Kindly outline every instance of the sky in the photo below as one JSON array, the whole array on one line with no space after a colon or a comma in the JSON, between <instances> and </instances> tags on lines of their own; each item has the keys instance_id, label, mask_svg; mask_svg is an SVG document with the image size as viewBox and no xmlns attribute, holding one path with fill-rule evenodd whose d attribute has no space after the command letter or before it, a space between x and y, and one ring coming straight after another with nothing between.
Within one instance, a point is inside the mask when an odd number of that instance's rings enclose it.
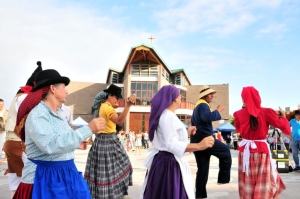
<instances>
[{"instance_id":1,"label":"sky","mask_svg":"<svg viewBox=\"0 0 300 199\"><path fill-rule=\"evenodd\" d=\"M109 67L123 69L125 62L132 47L143 44L152 46L170 70L183 68L186 74L193 85L200 85L229 84L229 114L241 108L242 103L241 96L242 88L246 86L254 86L260 93L262 100L262 106L275 109L287 107L297 107L300 102L300 95L298 91L300 84L300 1L296 0L157 0L148 1L128 0L74 0L33 0L25 1L19 0L1 1L0 3L0 77L1 81L0 92L0 98L4 99L7 108L18 89L25 84L28 78L37 66L36 62L41 60L43 69L56 69L61 75L70 77L71 81L105 83ZM150 43L151 36L155 39Z\"/></svg>"}]
</instances>

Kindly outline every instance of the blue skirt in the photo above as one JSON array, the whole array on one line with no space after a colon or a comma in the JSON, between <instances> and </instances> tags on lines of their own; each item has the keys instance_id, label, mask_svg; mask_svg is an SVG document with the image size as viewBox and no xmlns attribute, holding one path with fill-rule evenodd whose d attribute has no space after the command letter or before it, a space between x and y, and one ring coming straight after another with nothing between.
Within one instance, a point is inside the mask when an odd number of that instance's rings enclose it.
<instances>
[{"instance_id":1,"label":"blue skirt","mask_svg":"<svg viewBox=\"0 0 300 199\"><path fill-rule=\"evenodd\" d=\"M78 171L74 163L74 160L60 161L49 161L33 160L29 160L37 165L34 181L33 191L32 194L32 199L78 199L91 199L91 197L88 186L86 182L83 178L82 173Z\"/></svg>"},{"instance_id":2,"label":"blue skirt","mask_svg":"<svg viewBox=\"0 0 300 199\"><path fill-rule=\"evenodd\" d=\"M187 199L188 197L185 190L182 178L180 167L173 154L165 151L159 151L154 157L151 167L150 172L147 174L148 178L147 183L144 194L144 199L154 199L152 198L159 199Z\"/></svg>"}]
</instances>

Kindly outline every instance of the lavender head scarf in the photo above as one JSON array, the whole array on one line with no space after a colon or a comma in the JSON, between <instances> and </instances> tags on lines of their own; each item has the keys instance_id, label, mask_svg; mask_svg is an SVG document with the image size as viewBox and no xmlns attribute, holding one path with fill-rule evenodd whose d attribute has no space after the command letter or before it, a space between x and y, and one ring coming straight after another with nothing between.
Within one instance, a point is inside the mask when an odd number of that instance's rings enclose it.
<instances>
[{"instance_id":1,"label":"lavender head scarf","mask_svg":"<svg viewBox=\"0 0 300 199\"><path fill-rule=\"evenodd\" d=\"M159 121L159 119L163 111L171 105L172 101L176 99L179 95L180 94L178 88L172 85L165 85L167 86L163 86L156 94L151 101L151 107L149 123L149 137L151 141L152 141L154 137L154 133L158 125Z\"/></svg>"}]
</instances>

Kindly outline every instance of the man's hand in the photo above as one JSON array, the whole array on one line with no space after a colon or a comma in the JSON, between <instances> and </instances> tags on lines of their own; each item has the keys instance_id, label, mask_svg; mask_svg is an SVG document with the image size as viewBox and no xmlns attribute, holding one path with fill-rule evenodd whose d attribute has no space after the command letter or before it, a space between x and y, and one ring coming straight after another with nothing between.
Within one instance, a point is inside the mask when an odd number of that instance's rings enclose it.
<instances>
[{"instance_id":1,"label":"man's hand","mask_svg":"<svg viewBox=\"0 0 300 199\"><path fill-rule=\"evenodd\" d=\"M84 150L88 149L87 148L87 145L88 141L84 141L80 144L79 149Z\"/></svg>"},{"instance_id":2,"label":"man's hand","mask_svg":"<svg viewBox=\"0 0 300 199\"><path fill-rule=\"evenodd\" d=\"M222 112L224 109L223 105L218 105L217 110L219 111L217 112Z\"/></svg>"},{"instance_id":3,"label":"man's hand","mask_svg":"<svg viewBox=\"0 0 300 199\"><path fill-rule=\"evenodd\" d=\"M210 148L214 145L215 139L211 136L209 136L205 138L200 142L198 143L199 147L199 150L204 150L208 148Z\"/></svg>"},{"instance_id":4,"label":"man's hand","mask_svg":"<svg viewBox=\"0 0 300 199\"><path fill-rule=\"evenodd\" d=\"M106 125L106 120L103 118L94 118L88 125L92 132L95 133L99 132L99 131L104 129Z\"/></svg>"}]
</instances>

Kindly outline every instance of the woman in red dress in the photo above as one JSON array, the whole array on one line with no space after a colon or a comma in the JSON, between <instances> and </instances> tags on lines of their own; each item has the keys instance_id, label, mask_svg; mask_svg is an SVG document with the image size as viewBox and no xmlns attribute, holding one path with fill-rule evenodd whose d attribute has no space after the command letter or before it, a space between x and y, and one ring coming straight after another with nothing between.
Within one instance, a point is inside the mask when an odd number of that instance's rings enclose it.
<instances>
[{"instance_id":1,"label":"woman in red dress","mask_svg":"<svg viewBox=\"0 0 300 199\"><path fill-rule=\"evenodd\" d=\"M269 108L265 108L261 107L261 100L258 92L255 88L250 86L251 87L244 87L242 91L242 97L244 105L244 108L234 113L236 131L239 132L243 139L239 145L239 169L238 173L239 183L239 194L241 199L273 198L277 198L280 193L285 190L285 186L276 169L276 162L272 158L268 144L266 141L266 136L268 133L269 124L282 130L285 134L289 135L291 133L288 121L285 117L284 111L280 109L281 116L276 115L275 111Z\"/></svg>"}]
</instances>

